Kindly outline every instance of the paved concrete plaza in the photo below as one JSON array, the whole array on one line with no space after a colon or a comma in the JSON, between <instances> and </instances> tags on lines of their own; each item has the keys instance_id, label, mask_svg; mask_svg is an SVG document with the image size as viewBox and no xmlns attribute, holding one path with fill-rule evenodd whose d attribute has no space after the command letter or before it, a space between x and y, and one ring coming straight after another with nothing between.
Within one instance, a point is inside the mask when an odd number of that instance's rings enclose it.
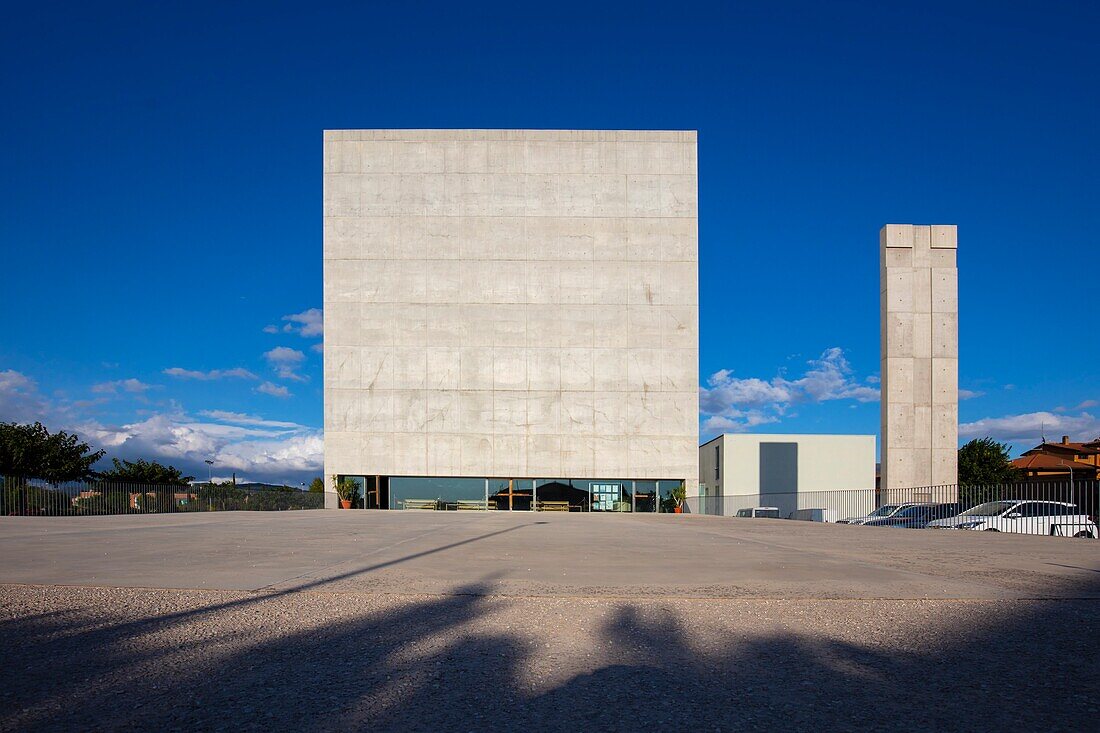
<instances>
[{"instance_id":1,"label":"paved concrete plaza","mask_svg":"<svg viewBox=\"0 0 1100 733\"><path fill-rule=\"evenodd\" d=\"M0 525L0 583L240 590L302 589L345 592L446 594L475 583L491 595L728 598L1023 598L1100 596L1092 584L1100 570L1100 542L1042 537L858 527L759 519L751 520L703 516L485 512L302 512L247 512L70 518L5 518Z\"/></svg>"},{"instance_id":2,"label":"paved concrete plaza","mask_svg":"<svg viewBox=\"0 0 1100 733\"><path fill-rule=\"evenodd\" d=\"M605 515L348 511L0 519L0 729L409 730L766 730L810 726L828 729L1086 729L1100 716L1100 543L1086 540L869 528L683 515ZM1043 700L1043 705L1005 706L1006 699Z\"/></svg>"}]
</instances>

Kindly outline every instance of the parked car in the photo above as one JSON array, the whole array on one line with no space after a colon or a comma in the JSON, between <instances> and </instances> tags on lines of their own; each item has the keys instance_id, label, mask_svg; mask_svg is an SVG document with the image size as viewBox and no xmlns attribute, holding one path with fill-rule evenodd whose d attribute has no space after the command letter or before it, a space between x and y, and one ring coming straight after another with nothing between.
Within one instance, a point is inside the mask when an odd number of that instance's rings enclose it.
<instances>
[{"instance_id":1,"label":"parked car","mask_svg":"<svg viewBox=\"0 0 1100 733\"><path fill-rule=\"evenodd\" d=\"M940 504L931 503L927 504L916 504L901 508L893 514L887 517L871 519L862 522L862 526L883 526L903 528L923 529L931 521L955 516L959 512L960 506L956 503L946 503Z\"/></svg>"},{"instance_id":2,"label":"parked car","mask_svg":"<svg viewBox=\"0 0 1100 733\"><path fill-rule=\"evenodd\" d=\"M836 514L835 510L822 508L807 508L796 510L788 515L788 519L817 522L836 523Z\"/></svg>"},{"instance_id":3,"label":"parked car","mask_svg":"<svg viewBox=\"0 0 1100 733\"><path fill-rule=\"evenodd\" d=\"M887 504L880 507L869 514L864 516L851 517L837 521L837 523L850 524L863 524L869 521L890 517L902 509L916 504L915 501L895 504Z\"/></svg>"},{"instance_id":4,"label":"parked car","mask_svg":"<svg viewBox=\"0 0 1100 733\"><path fill-rule=\"evenodd\" d=\"M1001 500L988 502L967 510L954 517L930 521L927 526L932 529L960 529L1091 538L1098 537L1097 525L1074 504L1062 502L1021 500Z\"/></svg>"},{"instance_id":5,"label":"parked car","mask_svg":"<svg viewBox=\"0 0 1100 733\"><path fill-rule=\"evenodd\" d=\"M754 508L747 508L738 510L735 516L740 517L775 518L780 518L780 510L776 507L756 507Z\"/></svg>"}]
</instances>

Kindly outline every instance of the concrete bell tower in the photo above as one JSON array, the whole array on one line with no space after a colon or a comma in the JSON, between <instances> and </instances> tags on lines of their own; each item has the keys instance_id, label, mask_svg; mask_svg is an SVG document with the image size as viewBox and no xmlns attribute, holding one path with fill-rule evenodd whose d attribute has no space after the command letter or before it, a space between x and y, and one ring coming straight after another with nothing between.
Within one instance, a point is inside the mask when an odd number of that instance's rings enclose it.
<instances>
[{"instance_id":1,"label":"concrete bell tower","mask_svg":"<svg viewBox=\"0 0 1100 733\"><path fill-rule=\"evenodd\" d=\"M881 488L885 491L931 486L953 485L957 484L958 373L957 227L953 225L923 225L889 224L880 230L881 418Z\"/></svg>"}]
</instances>

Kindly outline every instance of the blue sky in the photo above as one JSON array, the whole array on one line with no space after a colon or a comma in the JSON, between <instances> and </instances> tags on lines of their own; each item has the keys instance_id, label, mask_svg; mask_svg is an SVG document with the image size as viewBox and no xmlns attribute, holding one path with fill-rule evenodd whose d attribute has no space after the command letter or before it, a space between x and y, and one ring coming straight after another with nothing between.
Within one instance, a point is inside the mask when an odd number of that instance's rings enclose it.
<instances>
[{"instance_id":1,"label":"blue sky","mask_svg":"<svg viewBox=\"0 0 1100 733\"><path fill-rule=\"evenodd\" d=\"M117 456L145 455L203 472L203 457L216 456L215 474L297 482L320 473L322 402L317 310L321 307L321 130L341 127L683 128L699 130L702 383L716 374L704 436L720 426L774 432L878 432L878 228L887 222L959 224L960 366L962 436L991 435L1023 447L1037 440L1039 429L1080 439L1100 435L1100 341L1096 337L1099 200L1097 5L1090 3L728 3L527 5L329 3L34 4L8 10L0 33L2 310L0 420L41 419L52 427L73 429Z\"/></svg>"}]
</instances>

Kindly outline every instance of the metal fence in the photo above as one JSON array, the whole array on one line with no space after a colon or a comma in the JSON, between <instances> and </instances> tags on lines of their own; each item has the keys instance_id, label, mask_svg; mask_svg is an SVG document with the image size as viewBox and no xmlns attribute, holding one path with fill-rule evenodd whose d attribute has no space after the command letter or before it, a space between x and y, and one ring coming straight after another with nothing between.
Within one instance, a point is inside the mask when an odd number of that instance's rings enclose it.
<instances>
[{"instance_id":1,"label":"metal fence","mask_svg":"<svg viewBox=\"0 0 1100 733\"><path fill-rule=\"evenodd\" d=\"M985 512L1001 511L1000 522L987 522L977 527L999 531L1020 531L1031 534L1062 534L1073 528L1073 534L1086 533L1096 538L1100 500L1100 482L1061 480L974 486L945 485L886 490L873 488L829 491L774 492L728 495L707 495L703 489L697 496L687 498L685 512L724 516L759 516L829 522L869 523L873 525L915 528L922 528L937 520L947 520L982 507ZM1047 517L1078 517L1071 520L1043 520ZM910 504L917 507L902 513ZM969 523L957 520L956 525Z\"/></svg>"},{"instance_id":2,"label":"metal fence","mask_svg":"<svg viewBox=\"0 0 1100 733\"><path fill-rule=\"evenodd\" d=\"M283 490L257 490L241 488L231 484L196 484L182 486L96 481L51 482L46 480L18 477L1 477L0 482L0 516L58 516L169 513L248 510L269 511L324 508L324 495L290 488Z\"/></svg>"}]
</instances>

